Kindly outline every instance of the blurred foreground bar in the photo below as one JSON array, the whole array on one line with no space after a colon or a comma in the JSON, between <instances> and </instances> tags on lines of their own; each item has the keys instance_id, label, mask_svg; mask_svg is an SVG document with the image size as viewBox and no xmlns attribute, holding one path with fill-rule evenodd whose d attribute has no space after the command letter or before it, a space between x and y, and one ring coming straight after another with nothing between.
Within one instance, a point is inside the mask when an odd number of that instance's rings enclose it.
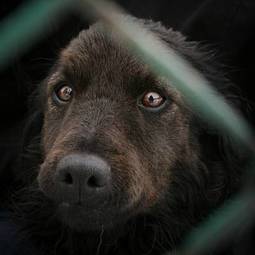
<instances>
[{"instance_id":1,"label":"blurred foreground bar","mask_svg":"<svg viewBox=\"0 0 255 255\"><path fill-rule=\"evenodd\" d=\"M22 5L8 17L0 23L0 71L13 59L18 55L22 53L34 44L35 42L40 40L45 34L53 21L61 20L62 15L70 11L70 7L73 7L76 2L75 0L31 0L26 2Z\"/></svg>"}]
</instances>

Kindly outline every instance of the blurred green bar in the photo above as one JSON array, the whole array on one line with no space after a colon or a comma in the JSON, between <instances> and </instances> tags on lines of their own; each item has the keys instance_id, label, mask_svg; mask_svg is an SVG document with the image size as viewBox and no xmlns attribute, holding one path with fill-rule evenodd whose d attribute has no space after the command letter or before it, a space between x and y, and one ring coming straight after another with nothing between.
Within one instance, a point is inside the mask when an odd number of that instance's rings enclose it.
<instances>
[{"instance_id":1,"label":"blurred green bar","mask_svg":"<svg viewBox=\"0 0 255 255\"><path fill-rule=\"evenodd\" d=\"M25 51L27 49L32 46L35 42L40 40L45 34L44 32L49 29L52 21L59 20L60 16L69 11L69 7L73 6L76 2L73 0L36 0L32 1L28 1L11 14L4 20L0 24L0 70L9 63L9 61Z\"/></svg>"},{"instance_id":2,"label":"blurred green bar","mask_svg":"<svg viewBox=\"0 0 255 255\"><path fill-rule=\"evenodd\" d=\"M255 207L254 190L240 194L234 199L225 204L222 208L217 211L207 219L204 223L194 230L192 232L185 241L180 249L176 255L192 255L209 254L216 249L230 244L232 240L241 234L241 230L249 231L254 222L255 218Z\"/></svg>"}]
</instances>

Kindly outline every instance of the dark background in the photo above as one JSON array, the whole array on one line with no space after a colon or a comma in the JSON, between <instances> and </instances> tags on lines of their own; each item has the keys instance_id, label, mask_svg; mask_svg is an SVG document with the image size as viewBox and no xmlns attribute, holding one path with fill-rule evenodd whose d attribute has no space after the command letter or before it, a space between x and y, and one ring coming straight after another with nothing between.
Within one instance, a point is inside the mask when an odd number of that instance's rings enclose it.
<instances>
[{"instance_id":1,"label":"dark background","mask_svg":"<svg viewBox=\"0 0 255 255\"><path fill-rule=\"evenodd\" d=\"M244 96L248 101L250 115L248 119L253 125L255 122L253 106L255 100L255 96L253 92L254 83L255 59L254 39L255 39L255 0L220 0L118 0L117 2L132 14L138 17L154 19L156 21L161 21L165 25L181 31L191 40L197 40L209 44L211 48L216 50L219 61L226 65L228 72L228 76L241 90ZM68 42L72 38L83 28L87 27L88 23L80 19L78 15L73 13L65 17L62 21L51 26L48 33L44 35L42 40L20 56L16 56L0 74L1 89L0 96L0 184L0 190L5 189L12 176L10 171L12 164L16 158L18 145L20 141L22 127L28 110L27 105L27 99L36 86L46 75L49 69L52 65L60 49L64 47ZM25 1L19 0L6 0L0 2L0 18L3 19L21 5ZM242 245L241 254L247 254ZM246 248L250 244L246 238Z\"/></svg>"}]
</instances>

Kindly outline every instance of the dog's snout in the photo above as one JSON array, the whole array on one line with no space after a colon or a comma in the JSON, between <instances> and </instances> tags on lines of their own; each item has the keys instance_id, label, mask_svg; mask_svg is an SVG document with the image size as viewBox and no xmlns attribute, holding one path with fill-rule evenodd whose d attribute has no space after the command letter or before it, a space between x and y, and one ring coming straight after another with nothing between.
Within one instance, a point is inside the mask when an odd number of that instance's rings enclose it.
<instances>
[{"instance_id":1,"label":"dog's snout","mask_svg":"<svg viewBox=\"0 0 255 255\"><path fill-rule=\"evenodd\" d=\"M86 204L95 203L102 200L110 192L111 180L111 174L110 167L105 160L95 155L83 155L73 154L63 157L59 162L56 170L55 181L57 189L57 197L64 202L73 203L81 202Z\"/></svg>"}]
</instances>

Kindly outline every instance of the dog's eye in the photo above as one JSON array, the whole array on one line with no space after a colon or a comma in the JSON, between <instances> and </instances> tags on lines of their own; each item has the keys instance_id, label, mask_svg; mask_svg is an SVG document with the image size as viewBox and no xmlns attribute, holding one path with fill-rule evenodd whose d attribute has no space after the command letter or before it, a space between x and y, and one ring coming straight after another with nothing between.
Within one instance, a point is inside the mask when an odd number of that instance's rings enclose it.
<instances>
[{"instance_id":1,"label":"dog's eye","mask_svg":"<svg viewBox=\"0 0 255 255\"><path fill-rule=\"evenodd\" d=\"M66 85L59 87L55 92L56 96L60 101L67 102L71 100L73 93L73 89L70 87Z\"/></svg>"},{"instance_id":2,"label":"dog's eye","mask_svg":"<svg viewBox=\"0 0 255 255\"><path fill-rule=\"evenodd\" d=\"M165 99L159 94L155 92L149 92L145 94L142 99L142 103L144 107L155 108L156 108L162 105L165 101Z\"/></svg>"}]
</instances>

